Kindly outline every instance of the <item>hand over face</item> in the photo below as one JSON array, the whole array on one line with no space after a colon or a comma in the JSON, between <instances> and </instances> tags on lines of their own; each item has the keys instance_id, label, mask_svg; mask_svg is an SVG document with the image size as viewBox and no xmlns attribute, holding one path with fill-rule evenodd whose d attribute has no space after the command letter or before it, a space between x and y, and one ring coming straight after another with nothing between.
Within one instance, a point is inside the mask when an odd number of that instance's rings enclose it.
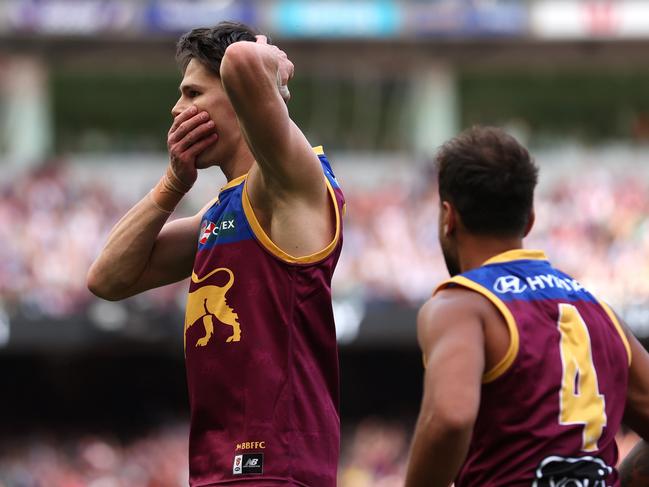
<instances>
[{"instance_id":1,"label":"hand over face","mask_svg":"<svg viewBox=\"0 0 649 487\"><path fill-rule=\"evenodd\" d=\"M167 144L170 159L170 163L175 174L184 183L191 186L197 178L196 159L200 154L218 139L218 135L214 132L215 122L210 120L208 112L200 110L194 106L190 106L176 116L168 133Z\"/></svg>"}]
</instances>

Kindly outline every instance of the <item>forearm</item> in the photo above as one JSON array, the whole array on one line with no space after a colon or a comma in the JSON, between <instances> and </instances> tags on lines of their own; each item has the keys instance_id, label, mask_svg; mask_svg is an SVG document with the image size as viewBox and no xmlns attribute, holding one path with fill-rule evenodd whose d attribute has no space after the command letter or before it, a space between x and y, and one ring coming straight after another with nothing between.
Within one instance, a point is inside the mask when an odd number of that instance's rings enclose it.
<instances>
[{"instance_id":1,"label":"forearm","mask_svg":"<svg viewBox=\"0 0 649 487\"><path fill-rule=\"evenodd\" d=\"M133 294L132 290L150 263L157 239L170 214L186 192L186 187L179 188L179 183L173 179L173 171L168 170L155 188L126 213L113 228L102 251L88 272L88 287L95 294L106 299L117 300Z\"/></svg>"},{"instance_id":2,"label":"forearm","mask_svg":"<svg viewBox=\"0 0 649 487\"><path fill-rule=\"evenodd\" d=\"M267 176L283 179L286 174L290 174L289 167L294 159L294 133L286 104L280 91L280 87L285 85L292 74L292 64L285 59L285 54L279 56L277 48L264 44L248 42L237 42L228 47L221 64L220 73L222 83L226 93L235 111L245 138L258 163Z\"/></svg>"},{"instance_id":3,"label":"forearm","mask_svg":"<svg viewBox=\"0 0 649 487\"><path fill-rule=\"evenodd\" d=\"M643 487L649 485L649 443L641 439L638 443L627 456L620 466L619 469L622 487Z\"/></svg>"},{"instance_id":4,"label":"forearm","mask_svg":"<svg viewBox=\"0 0 649 487\"><path fill-rule=\"evenodd\" d=\"M134 285L146 267L149 260L157 237L168 218L169 214L160 211L152 202L148 194L124 215L112 230L104 247L90 269L88 276L88 286L93 293L103 298L114 300L126 297L128 288Z\"/></svg>"},{"instance_id":5,"label":"forearm","mask_svg":"<svg viewBox=\"0 0 649 487\"><path fill-rule=\"evenodd\" d=\"M291 121L286 102L291 97L287 85L294 74L294 66L285 53L276 47L260 42L237 42L227 48L220 69L220 75L225 91L235 110L243 134L263 176L263 186L276 195L281 192L291 198L297 195L319 208L327 204L326 191L321 164L301 130ZM248 188L257 186L255 171L251 171Z\"/></svg>"},{"instance_id":6,"label":"forearm","mask_svg":"<svg viewBox=\"0 0 649 487\"><path fill-rule=\"evenodd\" d=\"M416 429L410 456L405 487L448 487L454 480L467 454L471 433L471 428L446 428L440 425L436 426L420 419Z\"/></svg>"}]
</instances>

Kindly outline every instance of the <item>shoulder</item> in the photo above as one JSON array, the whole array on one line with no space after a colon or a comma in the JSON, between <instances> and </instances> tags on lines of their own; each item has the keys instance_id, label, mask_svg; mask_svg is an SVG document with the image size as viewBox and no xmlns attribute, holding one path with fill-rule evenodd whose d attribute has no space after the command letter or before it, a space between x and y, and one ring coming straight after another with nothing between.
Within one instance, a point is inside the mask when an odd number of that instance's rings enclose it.
<instances>
[{"instance_id":1,"label":"shoulder","mask_svg":"<svg viewBox=\"0 0 649 487\"><path fill-rule=\"evenodd\" d=\"M451 313L471 313L482 314L490 309L490 302L488 298L481 293L473 289L460 285L456 285L451 287L440 286L433 296L424 303L419 312L419 317L429 317Z\"/></svg>"},{"instance_id":2,"label":"shoulder","mask_svg":"<svg viewBox=\"0 0 649 487\"><path fill-rule=\"evenodd\" d=\"M417 321L420 338L422 333L426 335L430 333L434 335L450 331L454 331L483 322L493 310L487 298L475 291L462 287L442 288L420 308Z\"/></svg>"}]
</instances>

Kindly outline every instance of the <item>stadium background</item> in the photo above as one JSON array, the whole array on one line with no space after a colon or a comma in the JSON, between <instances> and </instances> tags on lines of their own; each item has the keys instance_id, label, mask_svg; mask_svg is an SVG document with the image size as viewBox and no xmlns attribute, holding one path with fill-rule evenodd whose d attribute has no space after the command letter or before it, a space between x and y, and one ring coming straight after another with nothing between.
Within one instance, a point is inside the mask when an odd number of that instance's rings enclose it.
<instances>
[{"instance_id":1,"label":"stadium background","mask_svg":"<svg viewBox=\"0 0 649 487\"><path fill-rule=\"evenodd\" d=\"M541 168L536 227L527 246L544 248L553 260L615 306L645 345L649 337L649 73L649 5L642 1L510 0L346 1L106 0L6 0L0 3L0 487L36 486L161 487L186 485L187 405L180 329L186 284L168 287L119 303L99 302L85 288L85 272L117 218L155 183L166 163L165 138L180 77L172 56L177 35L193 27L232 18L246 22L269 34L297 65L289 111L315 145L324 144L348 198L345 246L333 287L341 356L343 444L340 486L396 486L402 481L409 437L418 407L422 372L415 334L416 309L446 273L436 239L437 196L431 162L436 146L472 123L502 125L531 148ZM217 169L205 171L177 215L192 214L224 182ZM636 438L621 434L620 445L625 452Z\"/></svg>"}]
</instances>

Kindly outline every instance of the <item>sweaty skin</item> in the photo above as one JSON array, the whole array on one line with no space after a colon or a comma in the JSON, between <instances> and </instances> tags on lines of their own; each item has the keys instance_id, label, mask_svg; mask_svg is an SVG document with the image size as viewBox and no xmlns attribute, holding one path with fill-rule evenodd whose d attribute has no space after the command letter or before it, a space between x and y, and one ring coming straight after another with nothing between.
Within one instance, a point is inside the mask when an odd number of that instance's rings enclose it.
<instances>
[{"instance_id":1,"label":"sweaty skin","mask_svg":"<svg viewBox=\"0 0 649 487\"><path fill-rule=\"evenodd\" d=\"M227 48L218 75L193 58L187 67L180 87L180 98L172 110L174 120L167 137L171 170L186 187L191 187L198 176L198 170L218 164L229 181L248 173L246 189L259 223L274 243L288 254L299 257L318 252L331 242L335 233L333 211L319 161L302 132L290 119L283 94L288 99L286 86L292 77L294 69L286 54L275 46L267 45L265 36L258 36L257 42L237 42ZM148 194L115 225L103 249L89 270L88 287L95 294L108 300L117 300L190 277L196 251L196 240L202 216L209 204L194 216L168 222L169 215L154 204Z\"/></svg>"}]
</instances>

